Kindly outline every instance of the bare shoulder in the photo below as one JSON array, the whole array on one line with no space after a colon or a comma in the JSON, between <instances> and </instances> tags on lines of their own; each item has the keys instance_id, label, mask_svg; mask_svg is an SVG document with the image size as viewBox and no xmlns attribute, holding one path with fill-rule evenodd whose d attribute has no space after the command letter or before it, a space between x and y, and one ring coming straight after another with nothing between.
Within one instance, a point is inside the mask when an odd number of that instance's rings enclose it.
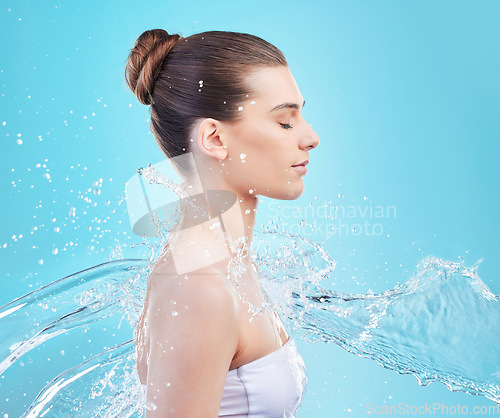
<instances>
[{"instance_id":1,"label":"bare shoulder","mask_svg":"<svg viewBox=\"0 0 500 418\"><path fill-rule=\"evenodd\" d=\"M217 416L229 367L238 347L239 339L239 317L237 296L220 268L211 266L186 274L177 274L171 265L166 264L157 267L150 275L148 319L148 330L150 345L147 376L147 400L155 403L156 407L154 416Z\"/></svg>"},{"instance_id":2,"label":"bare shoulder","mask_svg":"<svg viewBox=\"0 0 500 418\"><path fill-rule=\"evenodd\" d=\"M160 315L164 320L166 316L180 316L196 318L200 319L190 324L196 327L196 322L203 323L202 318L206 319L208 314L214 321L224 326L229 325L227 321L237 322L239 312L238 310L237 295L219 266L208 266L198 270L184 274L178 274L171 259L167 258L157 265L151 274L149 280L149 311L153 316ZM223 321L215 321L218 317Z\"/></svg>"}]
</instances>

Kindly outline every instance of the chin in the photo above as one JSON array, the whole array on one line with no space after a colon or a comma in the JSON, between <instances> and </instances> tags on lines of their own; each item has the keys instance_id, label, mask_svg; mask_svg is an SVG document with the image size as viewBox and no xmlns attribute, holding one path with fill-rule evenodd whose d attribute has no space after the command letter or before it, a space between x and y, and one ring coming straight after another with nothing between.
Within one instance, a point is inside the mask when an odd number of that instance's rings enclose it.
<instances>
[{"instance_id":1,"label":"chin","mask_svg":"<svg viewBox=\"0 0 500 418\"><path fill-rule=\"evenodd\" d=\"M289 200L295 200L299 198L300 198L303 193L304 189L302 187L302 190L298 193L294 194L293 196L288 199Z\"/></svg>"},{"instance_id":2,"label":"chin","mask_svg":"<svg viewBox=\"0 0 500 418\"><path fill-rule=\"evenodd\" d=\"M297 199L303 194L304 190L304 184L302 181L300 186L298 185L287 190L281 190L280 192L267 196L269 197L280 200L295 200Z\"/></svg>"}]
</instances>

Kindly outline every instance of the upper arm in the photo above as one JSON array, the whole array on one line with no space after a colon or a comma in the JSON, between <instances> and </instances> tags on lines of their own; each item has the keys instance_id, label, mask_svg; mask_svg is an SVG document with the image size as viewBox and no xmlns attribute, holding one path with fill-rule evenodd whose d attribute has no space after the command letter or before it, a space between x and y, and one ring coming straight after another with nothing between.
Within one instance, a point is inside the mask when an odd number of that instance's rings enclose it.
<instances>
[{"instance_id":1,"label":"upper arm","mask_svg":"<svg viewBox=\"0 0 500 418\"><path fill-rule=\"evenodd\" d=\"M217 273L206 270L200 274L184 276L162 277L155 277L156 286L151 289L150 305L148 311L149 355L146 397L148 402L152 402L156 408L146 412L146 416L178 417L203 416L218 416L219 409L228 370L238 345L238 321L237 306L234 296L224 278Z\"/></svg>"}]
</instances>

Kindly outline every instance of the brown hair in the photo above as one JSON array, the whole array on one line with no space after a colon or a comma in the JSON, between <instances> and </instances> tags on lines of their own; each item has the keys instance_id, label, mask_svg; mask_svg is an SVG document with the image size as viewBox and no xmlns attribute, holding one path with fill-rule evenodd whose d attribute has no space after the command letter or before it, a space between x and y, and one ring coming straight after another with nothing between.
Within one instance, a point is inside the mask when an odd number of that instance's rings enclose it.
<instances>
[{"instance_id":1,"label":"brown hair","mask_svg":"<svg viewBox=\"0 0 500 418\"><path fill-rule=\"evenodd\" d=\"M176 34L171 35L162 29L152 29L141 34L130 52L125 70L125 78L128 85L142 104L151 105L151 129L159 146L166 156L171 158L189 151L189 136L191 128L198 118L211 118L221 121L236 121L241 114L238 109L247 99L251 91L244 78L255 69L264 67L287 66L287 62L282 52L270 43L256 36L244 33L221 31L210 31L192 35L186 38Z\"/></svg>"}]
</instances>

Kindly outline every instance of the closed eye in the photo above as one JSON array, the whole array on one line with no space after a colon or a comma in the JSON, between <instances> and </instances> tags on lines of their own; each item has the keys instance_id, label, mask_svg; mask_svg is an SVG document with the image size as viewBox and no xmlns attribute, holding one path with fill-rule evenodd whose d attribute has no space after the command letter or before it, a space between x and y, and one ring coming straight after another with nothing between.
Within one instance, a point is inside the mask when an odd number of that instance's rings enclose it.
<instances>
[{"instance_id":1,"label":"closed eye","mask_svg":"<svg viewBox=\"0 0 500 418\"><path fill-rule=\"evenodd\" d=\"M288 124L278 123L285 129L291 129L292 127L292 125Z\"/></svg>"}]
</instances>

